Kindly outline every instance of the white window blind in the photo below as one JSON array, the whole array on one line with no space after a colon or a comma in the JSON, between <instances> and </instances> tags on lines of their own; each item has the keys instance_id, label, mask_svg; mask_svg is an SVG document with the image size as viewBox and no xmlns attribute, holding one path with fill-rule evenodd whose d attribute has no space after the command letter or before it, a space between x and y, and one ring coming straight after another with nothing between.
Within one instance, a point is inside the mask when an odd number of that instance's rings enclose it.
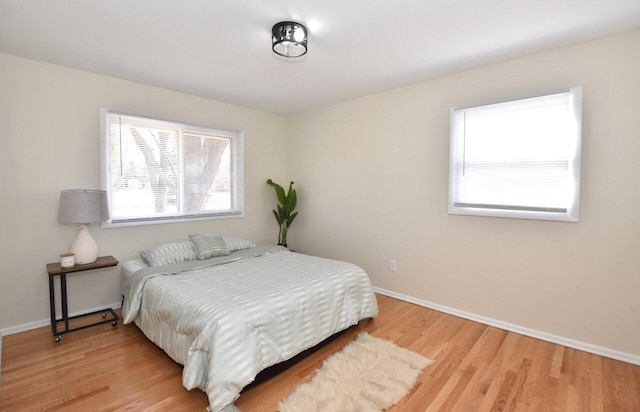
<instances>
[{"instance_id":1,"label":"white window blind","mask_svg":"<svg viewBox=\"0 0 640 412\"><path fill-rule=\"evenodd\" d=\"M456 214L577 221L579 210L581 115L581 88L577 87L561 93L483 106L451 110L451 135L449 212Z\"/></svg>"},{"instance_id":2,"label":"white window blind","mask_svg":"<svg viewBox=\"0 0 640 412\"><path fill-rule=\"evenodd\" d=\"M159 223L184 220L236 216L242 215L242 132L202 127L134 115L102 108L102 185L109 193L112 220L105 226Z\"/></svg>"}]
</instances>

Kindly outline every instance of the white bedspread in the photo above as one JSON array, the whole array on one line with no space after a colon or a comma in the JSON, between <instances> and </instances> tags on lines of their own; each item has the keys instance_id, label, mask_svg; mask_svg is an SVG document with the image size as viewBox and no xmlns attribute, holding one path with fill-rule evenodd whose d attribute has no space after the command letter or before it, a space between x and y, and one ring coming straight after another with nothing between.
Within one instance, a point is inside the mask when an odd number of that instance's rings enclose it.
<instances>
[{"instance_id":1,"label":"white bedspread","mask_svg":"<svg viewBox=\"0 0 640 412\"><path fill-rule=\"evenodd\" d=\"M207 393L212 411L232 410L242 388L249 384L261 370L290 358L363 319L377 316L377 303L368 277L362 269L352 264L289 252L284 248L270 246L235 252L227 257L167 266L159 270L152 268L140 270L132 276L125 294L123 313L125 323L135 322L148 338L164 349L174 360L184 365L183 384L187 389L200 388ZM188 265L196 268L183 271ZM213 266L202 267L205 263Z\"/></svg>"}]
</instances>

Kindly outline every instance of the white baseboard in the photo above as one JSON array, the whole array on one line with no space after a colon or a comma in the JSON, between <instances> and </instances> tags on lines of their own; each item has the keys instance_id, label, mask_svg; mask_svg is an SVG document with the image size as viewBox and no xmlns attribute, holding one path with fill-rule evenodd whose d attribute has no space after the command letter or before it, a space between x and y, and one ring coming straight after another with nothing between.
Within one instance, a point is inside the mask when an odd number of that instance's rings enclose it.
<instances>
[{"instance_id":1,"label":"white baseboard","mask_svg":"<svg viewBox=\"0 0 640 412\"><path fill-rule=\"evenodd\" d=\"M478 315L424 300L376 287L374 287L374 291L381 294L441 312L449 314L520 334L542 340L606 357L640 366L640 356L619 351L559 336L513 324Z\"/></svg>"},{"instance_id":2,"label":"white baseboard","mask_svg":"<svg viewBox=\"0 0 640 412\"><path fill-rule=\"evenodd\" d=\"M2 335L9 335L25 331L34 329L45 326L51 326L51 318L46 318L48 319L44 319L15 326L2 329L0 329L0 340ZM121 302L117 302L109 305L105 305L93 308L85 309L77 312L69 313L69 317L80 315L84 313L88 313L96 311L109 307L116 309L121 307Z\"/></svg>"}]
</instances>

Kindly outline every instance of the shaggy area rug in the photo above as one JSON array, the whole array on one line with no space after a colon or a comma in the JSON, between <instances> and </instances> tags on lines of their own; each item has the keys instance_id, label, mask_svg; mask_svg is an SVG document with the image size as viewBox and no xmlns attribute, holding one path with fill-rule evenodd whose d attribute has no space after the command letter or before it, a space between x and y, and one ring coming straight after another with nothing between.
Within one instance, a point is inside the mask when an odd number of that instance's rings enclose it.
<instances>
[{"instance_id":1,"label":"shaggy area rug","mask_svg":"<svg viewBox=\"0 0 640 412\"><path fill-rule=\"evenodd\" d=\"M362 333L341 351L327 358L311 380L298 386L284 399L279 404L279 412L286 412L383 411L401 400L415 384L423 369L434 362L415 352L397 346L392 342Z\"/></svg>"}]
</instances>

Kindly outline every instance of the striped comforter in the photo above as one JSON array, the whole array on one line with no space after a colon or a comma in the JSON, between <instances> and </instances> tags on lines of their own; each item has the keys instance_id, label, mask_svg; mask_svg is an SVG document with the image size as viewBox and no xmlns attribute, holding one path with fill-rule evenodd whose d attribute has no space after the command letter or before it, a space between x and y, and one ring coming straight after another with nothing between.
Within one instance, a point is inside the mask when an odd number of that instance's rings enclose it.
<instances>
[{"instance_id":1,"label":"striped comforter","mask_svg":"<svg viewBox=\"0 0 640 412\"><path fill-rule=\"evenodd\" d=\"M368 277L362 269L352 264L290 252L283 247L259 246L233 253L229 256L139 270L132 276L125 294L123 313L125 323L135 322L148 338L162 348L177 362L183 364L183 385L188 389L199 388L207 393L212 412L236 410L233 404L243 387L250 383L261 370L288 359L363 319L377 316L377 303Z\"/></svg>"}]
</instances>

